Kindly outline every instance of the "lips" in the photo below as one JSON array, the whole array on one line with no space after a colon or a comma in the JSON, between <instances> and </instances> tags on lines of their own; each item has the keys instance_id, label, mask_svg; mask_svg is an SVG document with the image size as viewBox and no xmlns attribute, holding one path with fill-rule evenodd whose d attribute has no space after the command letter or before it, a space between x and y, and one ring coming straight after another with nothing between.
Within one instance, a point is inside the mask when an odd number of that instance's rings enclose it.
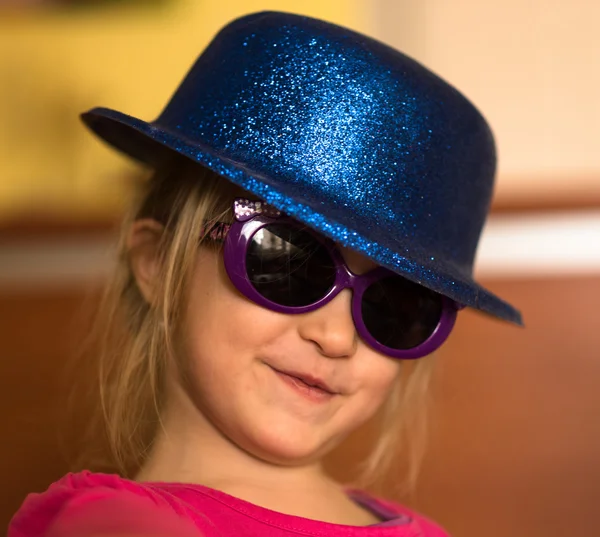
<instances>
[{"instance_id":1,"label":"lips","mask_svg":"<svg viewBox=\"0 0 600 537\"><path fill-rule=\"evenodd\" d=\"M305 394L330 398L331 397L339 394L323 380L308 374L292 371L279 369L269 366L276 373L285 381L289 384L297 388Z\"/></svg>"},{"instance_id":2,"label":"lips","mask_svg":"<svg viewBox=\"0 0 600 537\"><path fill-rule=\"evenodd\" d=\"M336 392L329 387L325 382L317 378L311 376L293 372L281 372L289 376L297 379L310 387L317 388L322 390L331 394L336 394Z\"/></svg>"}]
</instances>

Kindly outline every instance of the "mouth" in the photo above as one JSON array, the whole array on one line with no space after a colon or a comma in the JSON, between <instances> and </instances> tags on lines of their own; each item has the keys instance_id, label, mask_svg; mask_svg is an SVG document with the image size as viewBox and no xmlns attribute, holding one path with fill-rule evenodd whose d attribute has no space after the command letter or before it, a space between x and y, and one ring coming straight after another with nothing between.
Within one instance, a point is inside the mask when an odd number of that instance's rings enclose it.
<instances>
[{"instance_id":1,"label":"mouth","mask_svg":"<svg viewBox=\"0 0 600 537\"><path fill-rule=\"evenodd\" d=\"M306 374L290 371L279 370L271 366L268 366L275 372L277 376L289 386L294 389L300 394L314 401L323 402L329 400L339 394L322 380Z\"/></svg>"}]
</instances>

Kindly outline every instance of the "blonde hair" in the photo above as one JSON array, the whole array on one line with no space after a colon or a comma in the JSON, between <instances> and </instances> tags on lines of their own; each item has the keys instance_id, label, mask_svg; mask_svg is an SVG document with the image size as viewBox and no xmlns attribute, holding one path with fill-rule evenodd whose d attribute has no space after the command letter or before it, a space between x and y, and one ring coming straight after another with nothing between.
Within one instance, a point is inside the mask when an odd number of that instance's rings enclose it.
<instances>
[{"instance_id":1,"label":"blonde hair","mask_svg":"<svg viewBox=\"0 0 600 537\"><path fill-rule=\"evenodd\" d=\"M87 421L87 433L82 436L83 450L78 466L100 471L117 471L126 477L134 476L144 462L159 428L164 401L164 382L167 358L175 347L181 312L185 311L186 290L195 262L203 228L208 224L231 220L231 200L241 190L204 167L183 159L177 159L155 173L147 183L137 202L122 223L116 268L104 291L91 338L86 346L88 357L96 362L98 374L94 386L84 388L88 397L88 406L82 406L80 396L77 401L78 407L92 412L92 419ZM381 436L365 463L361 479L366 484L374 484L388 472L397 456L401 437L410 438L410 469L408 482L414 482L424 440L423 417L430 367L430 359L422 359L409 367L391 394L381 416ZM143 218L151 218L163 224L164 230L159 247L160 269L159 285L153 303L148 303L139 291L130 266L127 237L133 222Z\"/></svg>"},{"instance_id":2,"label":"blonde hair","mask_svg":"<svg viewBox=\"0 0 600 537\"><path fill-rule=\"evenodd\" d=\"M419 473L426 450L428 434L428 419L430 384L435 362L435 355L430 355L415 361L406 361L402 363L402 374L394 386L387 400L376 418L376 437L370 448L368 456L360 466L356 481L359 486L379 492L391 492L397 495L406 496L412 494L416 487Z\"/></svg>"}]
</instances>

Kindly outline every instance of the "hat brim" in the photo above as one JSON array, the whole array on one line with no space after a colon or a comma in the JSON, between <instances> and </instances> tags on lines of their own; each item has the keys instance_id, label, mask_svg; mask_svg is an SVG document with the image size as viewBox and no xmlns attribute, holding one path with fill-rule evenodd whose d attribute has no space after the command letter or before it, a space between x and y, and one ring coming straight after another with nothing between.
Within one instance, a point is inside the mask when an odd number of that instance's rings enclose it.
<instances>
[{"instance_id":1,"label":"hat brim","mask_svg":"<svg viewBox=\"0 0 600 537\"><path fill-rule=\"evenodd\" d=\"M334 221L305 199L299 199L297 191L291 196L285 185L277 182L256 170L249 169L245 164L223 156L207 144L188 141L178 133L165 130L156 124L146 122L111 109L95 108L81 116L84 123L98 136L113 147L140 162L150 166L157 166L175 152L208 168L290 216L307 225L328 237L340 242L339 236L347 237L343 245L359 252L381 265L410 280L449 297L456 302L518 325L522 325L522 317L518 310L483 287L473 279L447 266L427 262L427 256L417 259L410 259L379 245L376 241L340 222Z\"/></svg>"}]
</instances>

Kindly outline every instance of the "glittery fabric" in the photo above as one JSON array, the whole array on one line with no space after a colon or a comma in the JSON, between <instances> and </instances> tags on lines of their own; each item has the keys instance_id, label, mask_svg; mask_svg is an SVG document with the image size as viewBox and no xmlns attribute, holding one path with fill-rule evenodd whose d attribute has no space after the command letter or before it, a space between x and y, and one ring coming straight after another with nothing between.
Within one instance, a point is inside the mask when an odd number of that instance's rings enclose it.
<instances>
[{"instance_id":1,"label":"glittery fabric","mask_svg":"<svg viewBox=\"0 0 600 537\"><path fill-rule=\"evenodd\" d=\"M520 312L473 281L472 273L477 244L489 208L495 173L495 145L488 125L473 105L452 87L412 59L372 39L322 21L283 13L260 13L241 18L226 26L198 59L159 118L151 124L113 110L96 108L82 118L102 138L134 158L155 166L168 152L176 151L214 170L279 210L303 222L341 244L360 251L378 263L462 304L520 324Z\"/></svg>"}]
</instances>

